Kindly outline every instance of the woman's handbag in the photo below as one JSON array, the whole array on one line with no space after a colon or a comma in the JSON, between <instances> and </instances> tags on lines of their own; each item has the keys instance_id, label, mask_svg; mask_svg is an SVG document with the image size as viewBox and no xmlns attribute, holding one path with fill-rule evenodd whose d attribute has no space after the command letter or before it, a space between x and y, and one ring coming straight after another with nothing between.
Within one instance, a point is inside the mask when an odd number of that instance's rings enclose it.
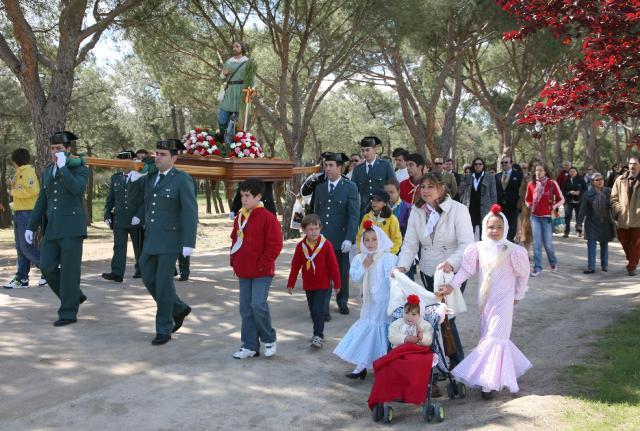
<instances>
[{"instance_id":1,"label":"woman's handbag","mask_svg":"<svg viewBox=\"0 0 640 431\"><path fill-rule=\"evenodd\" d=\"M445 318L441 325L441 331L444 348L445 354L447 356L451 356L456 354L457 350L454 337L452 332L451 325L449 321L448 316L445 316Z\"/></svg>"}]
</instances>

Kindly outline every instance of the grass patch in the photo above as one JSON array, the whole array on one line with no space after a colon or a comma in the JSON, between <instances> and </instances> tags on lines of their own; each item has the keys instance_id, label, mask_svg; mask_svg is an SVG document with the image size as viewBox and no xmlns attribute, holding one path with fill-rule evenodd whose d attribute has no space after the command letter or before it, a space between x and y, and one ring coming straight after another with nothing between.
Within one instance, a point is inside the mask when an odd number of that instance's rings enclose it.
<instances>
[{"instance_id":1,"label":"grass patch","mask_svg":"<svg viewBox=\"0 0 640 431\"><path fill-rule=\"evenodd\" d=\"M600 339L595 346L595 352L587 365L568 366L568 379L575 389L574 397L579 400L579 407L564 414L564 418L569 428L573 430L588 431L621 429L636 430L640 429L640 308L623 315L618 322L600 331L599 335Z\"/></svg>"}]
</instances>

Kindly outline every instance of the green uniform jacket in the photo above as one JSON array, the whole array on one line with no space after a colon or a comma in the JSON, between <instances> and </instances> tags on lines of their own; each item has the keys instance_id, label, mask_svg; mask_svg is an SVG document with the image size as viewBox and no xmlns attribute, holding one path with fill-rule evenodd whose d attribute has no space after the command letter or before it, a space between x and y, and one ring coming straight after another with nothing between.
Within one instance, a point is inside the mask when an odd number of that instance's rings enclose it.
<instances>
[{"instance_id":1,"label":"green uniform jacket","mask_svg":"<svg viewBox=\"0 0 640 431\"><path fill-rule=\"evenodd\" d=\"M195 248L198 217L193 179L183 171L172 168L163 179L159 180L158 184L154 187L156 179L159 174L149 175L139 181L144 181L145 186L144 209L144 221L145 229L143 253L150 254L157 254L182 253L182 247Z\"/></svg>"},{"instance_id":2,"label":"green uniform jacket","mask_svg":"<svg viewBox=\"0 0 640 431\"><path fill-rule=\"evenodd\" d=\"M104 219L110 219L112 211L115 215L115 223L113 227L117 229L129 229L135 227L131 225L131 221L134 216L139 218L142 223L144 215L144 183L146 178L144 176L136 181L126 183L124 174L121 172L113 175L110 180L109 194L105 203L104 212Z\"/></svg>"},{"instance_id":3,"label":"green uniform jacket","mask_svg":"<svg viewBox=\"0 0 640 431\"><path fill-rule=\"evenodd\" d=\"M89 169L85 166L69 167L65 166L57 170L54 178L52 174L54 163L44 169L41 179L42 186L28 225L28 229L34 231L42 224L44 214L47 218L47 222L44 236L44 240L54 240L63 238L86 237L87 233L85 210L83 200L83 195L85 191L89 173Z\"/></svg>"},{"instance_id":4,"label":"green uniform jacket","mask_svg":"<svg viewBox=\"0 0 640 431\"><path fill-rule=\"evenodd\" d=\"M358 190L355 184L343 176L334 189L333 193L329 193L329 183L325 182L318 184L314 191L314 205L313 212L320 217L322 226L322 233L332 244L335 250L339 252L341 248L343 241L348 240L354 243L360 220L359 213L360 208Z\"/></svg>"},{"instance_id":5,"label":"green uniform jacket","mask_svg":"<svg viewBox=\"0 0 640 431\"><path fill-rule=\"evenodd\" d=\"M391 165L388 161L377 158L373 161L373 165L368 174L366 171L366 162L355 167L352 176L352 180L357 186L360 196L360 219L367 212L370 207L370 197L374 191L383 190L386 183L389 179L396 179L395 174Z\"/></svg>"}]
</instances>

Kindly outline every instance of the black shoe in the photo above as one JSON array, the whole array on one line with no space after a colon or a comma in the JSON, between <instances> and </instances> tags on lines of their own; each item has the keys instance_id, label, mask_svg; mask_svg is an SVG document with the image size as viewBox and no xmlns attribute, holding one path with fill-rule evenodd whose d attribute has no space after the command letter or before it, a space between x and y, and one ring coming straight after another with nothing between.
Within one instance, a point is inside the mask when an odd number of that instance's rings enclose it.
<instances>
[{"instance_id":1,"label":"black shoe","mask_svg":"<svg viewBox=\"0 0 640 431\"><path fill-rule=\"evenodd\" d=\"M584 270L583 273L586 274L594 274L595 272L595 270Z\"/></svg>"},{"instance_id":2,"label":"black shoe","mask_svg":"<svg viewBox=\"0 0 640 431\"><path fill-rule=\"evenodd\" d=\"M326 314L324 318L324 321L327 322L331 321L332 320L332 316L330 314Z\"/></svg>"},{"instance_id":3,"label":"black shoe","mask_svg":"<svg viewBox=\"0 0 640 431\"><path fill-rule=\"evenodd\" d=\"M142 278L141 274L139 273L135 273L132 278L136 279L141 278Z\"/></svg>"},{"instance_id":4,"label":"black shoe","mask_svg":"<svg viewBox=\"0 0 640 431\"><path fill-rule=\"evenodd\" d=\"M189 280L189 276L187 275L180 275L179 279L177 280L180 281L187 281Z\"/></svg>"},{"instance_id":5,"label":"black shoe","mask_svg":"<svg viewBox=\"0 0 640 431\"><path fill-rule=\"evenodd\" d=\"M59 327L64 326L78 322L76 318L73 319L59 319L53 323L53 326Z\"/></svg>"},{"instance_id":6,"label":"black shoe","mask_svg":"<svg viewBox=\"0 0 640 431\"><path fill-rule=\"evenodd\" d=\"M563 236L563 238L568 238L569 236L570 235L565 233Z\"/></svg>"},{"instance_id":7,"label":"black shoe","mask_svg":"<svg viewBox=\"0 0 640 431\"><path fill-rule=\"evenodd\" d=\"M482 399L486 400L490 400L494 398L495 392L495 391L486 392L482 391L481 393Z\"/></svg>"},{"instance_id":8,"label":"black shoe","mask_svg":"<svg viewBox=\"0 0 640 431\"><path fill-rule=\"evenodd\" d=\"M83 304L87 299L87 296L83 294L82 293L79 299L79 304Z\"/></svg>"},{"instance_id":9,"label":"black shoe","mask_svg":"<svg viewBox=\"0 0 640 431\"><path fill-rule=\"evenodd\" d=\"M603 267L601 270L604 272L608 272L608 268L607 267Z\"/></svg>"},{"instance_id":10,"label":"black shoe","mask_svg":"<svg viewBox=\"0 0 640 431\"><path fill-rule=\"evenodd\" d=\"M122 282L124 278L113 273L102 273L102 278L108 280L118 282Z\"/></svg>"},{"instance_id":11,"label":"black shoe","mask_svg":"<svg viewBox=\"0 0 640 431\"><path fill-rule=\"evenodd\" d=\"M172 332L176 332L182 325L185 318L190 314L192 310L191 307L187 306L187 307L183 312L178 315L174 317L174 325L172 331Z\"/></svg>"},{"instance_id":12,"label":"black shoe","mask_svg":"<svg viewBox=\"0 0 640 431\"><path fill-rule=\"evenodd\" d=\"M367 370L366 368L361 371L362 372L356 373L349 373L345 375L347 378L354 379L358 379L364 380L367 374Z\"/></svg>"},{"instance_id":13,"label":"black shoe","mask_svg":"<svg viewBox=\"0 0 640 431\"><path fill-rule=\"evenodd\" d=\"M350 312L348 308L340 308L339 311L340 314L344 315L348 315Z\"/></svg>"},{"instance_id":14,"label":"black shoe","mask_svg":"<svg viewBox=\"0 0 640 431\"><path fill-rule=\"evenodd\" d=\"M171 340L171 335L167 334L157 334L153 340L151 342L152 345L161 345L165 344L169 341Z\"/></svg>"},{"instance_id":15,"label":"black shoe","mask_svg":"<svg viewBox=\"0 0 640 431\"><path fill-rule=\"evenodd\" d=\"M636 270L632 270L634 271L628 271L628 275L631 276L635 276L636 274Z\"/></svg>"}]
</instances>

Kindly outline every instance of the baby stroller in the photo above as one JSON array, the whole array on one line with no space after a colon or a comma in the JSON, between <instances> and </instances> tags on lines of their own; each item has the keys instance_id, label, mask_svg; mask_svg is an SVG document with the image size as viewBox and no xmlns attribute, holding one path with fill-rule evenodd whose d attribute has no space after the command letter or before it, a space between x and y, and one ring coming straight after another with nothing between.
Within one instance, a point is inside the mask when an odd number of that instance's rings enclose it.
<instances>
[{"instance_id":1,"label":"baby stroller","mask_svg":"<svg viewBox=\"0 0 640 431\"><path fill-rule=\"evenodd\" d=\"M448 380L447 387L447 395L449 399L461 399L467 396L467 387L461 382L456 381L450 371L448 357L444 354L445 350L440 323L441 315L441 305L436 297L431 293L416 285L421 290L419 295L426 305L422 314L423 318L433 329L433 340L431 346L431 350L434 356L433 362L426 389L426 399L421 408L423 419L427 422L434 420L441 423L445 417L445 408L439 403L434 403L432 399L432 387L437 379ZM376 422L383 421L390 424L394 416L393 407L387 402L374 404L371 408L372 419ZM391 315L393 321L403 317L403 306L394 309ZM393 289L399 289L396 283L392 282L391 291L391 297L398 296L398 292ZM407 283L403 282L404 286L406 290ZM401 399L394 402L405 402ZM401 274L397 278L406 277ZM417 294L419 292L410 292Z\"/></svg>"}]
</instances>

